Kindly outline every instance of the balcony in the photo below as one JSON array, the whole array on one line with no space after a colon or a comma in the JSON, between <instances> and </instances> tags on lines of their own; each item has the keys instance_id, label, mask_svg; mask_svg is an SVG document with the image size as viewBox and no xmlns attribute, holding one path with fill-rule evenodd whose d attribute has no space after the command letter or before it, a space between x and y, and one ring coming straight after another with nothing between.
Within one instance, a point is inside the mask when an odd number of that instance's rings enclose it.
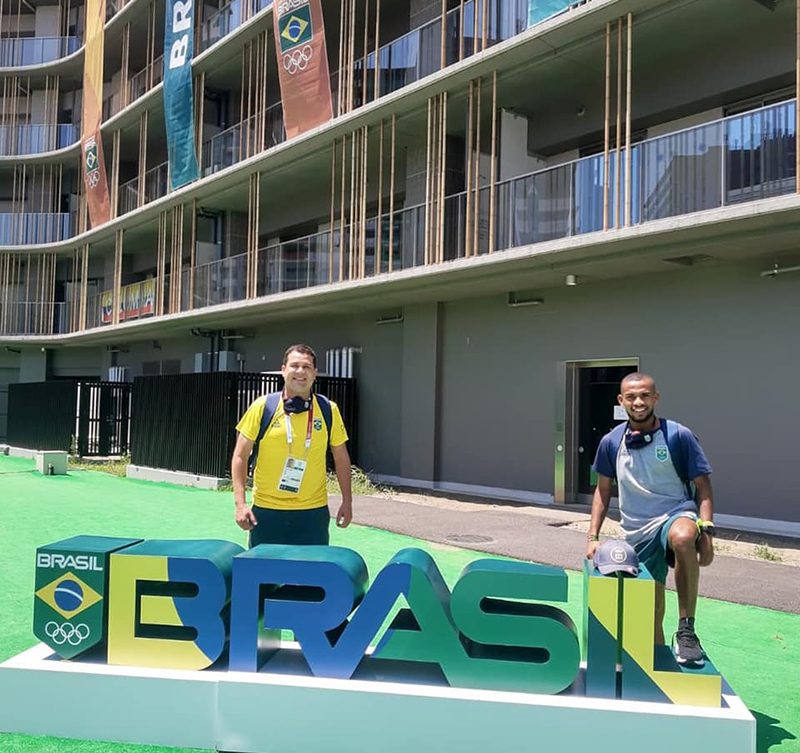
<instances>
[{"instance_id":1,"label":"balcony","mask_svg":"<svg viewBox=\"0 0 800 753\"><path fill-rule=\"evenodd\" d=\"M13 126L0 125L0 156L18 156L38 154L65 148L78 142L80 135L79 126L72 124L57 124L51 125L34 124Z\"/></svg>"},{"instance_id":2,"label":"balcony","mask_svg":"<svg viewBox=\"0 0 800 753\"><path fill-rule=\"evenodd\" d=\"M69 313L71 304L65 303L53 303L35 301L31 302L20 302L0 303L0 334L21 335L29 336L36 335L63 334L69 333L70 329Z\"/></svg>"},{"instance_id":3,"label":"balcony","mask_svg":"<svg viewBox=\"0 0 800 753\"><path fill-rule=\"evenodd\" d=\"M77 36L68 36L66 37L40 37L6 38L0 39L0 67L15 67L39 65L51 62L67 56L77 51L82 46L82 41Z\"/></svg>"},{"instance_id":4,"label":"balcony","mask_svg":"<svg viewBox=\"0 0 800 753\"><path fill-rule=\"evenodd\" d=\"M197 40L197 54L201 53L240 26L242 22L242 12L244 3L250 3L250 10L249 17L272 5L273 0L233 0L202 23Z\"/></svg>"},{"instance_id":5,"label":"balcony","mask_svg":"<svg viewBox=\"0 0 800 753\"><path fill-rule=\"evenodd\" d=\"M68 213L41 213L0 213L0 246L27 245L35 245L51 243L65 240L73 235L73 230L76 226L75 216Z\"/></svg>"},{"instance_id":6,"label":"balcony","mask_svg":"<svg viewBox=\"0 0 800 753\"><path fill-rule=\"evenodd\" d=\"M167 194L169 189L168 184L168 162L164 162L144 173L143 205L151 202ZM139 181L138 177L123 184L119 187L119 194L118 215L126 214L139 206Z\"/></svg>"}]
</instances>

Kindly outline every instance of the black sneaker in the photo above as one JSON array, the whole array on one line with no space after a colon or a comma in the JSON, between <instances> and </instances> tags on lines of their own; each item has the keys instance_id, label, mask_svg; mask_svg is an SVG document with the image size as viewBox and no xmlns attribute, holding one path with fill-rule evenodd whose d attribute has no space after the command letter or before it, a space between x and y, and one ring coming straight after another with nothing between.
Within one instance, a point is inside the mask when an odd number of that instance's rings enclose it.
<instances>
[{"instance_id":1,"label":"black sneaker","mask_svg":"<svg viewBox=\"0 0 800 753\"><path fill-rule=\"evenodd\" d=\"M700 667L704 666L706 657L697 635L692 628L686 627L680 627L678 631L673 638L673 649L675 657L678 663L685 666L696 667Z\"/></svg>"}]
</instances>

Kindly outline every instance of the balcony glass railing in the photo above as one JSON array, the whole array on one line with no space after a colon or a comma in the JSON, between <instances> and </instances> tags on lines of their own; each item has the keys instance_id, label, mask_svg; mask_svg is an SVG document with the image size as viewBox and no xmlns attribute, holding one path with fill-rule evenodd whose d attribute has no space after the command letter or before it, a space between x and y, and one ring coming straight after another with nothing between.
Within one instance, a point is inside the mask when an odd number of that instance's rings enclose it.
<instances>
[{"instance_id":1,"label":"balcony glass railing","mask_svg":"<svg viewBox=\"0 0 800 753\"><path fill-rule=\"evenodd\" d=\"M72 236L75 225L73 215L66 213L0 213L0 246L9 245L33 245L50 243L64 240Z\"/></svg>"},{"instance_id":2,"label":"balcony glass railing","mask_svg":"<svg viewBox=\"0 0 800 753\"><path fill-rule=\"evenodd\" d=\"M632 146L629 194L631 225L736 203L795 193L796 101L786 102L641 142ZM491 227L496 251L604 230L604 154L599 154L500 182L495 187L495 216L490 222L490 186L482 186L471 198L478 203L478 220L467 225L467 192L456 193L445 198L442 258L444 262L489 252ZM259 249L255 274L258 297L355 278L389 272L390 260L393 272L425 264L425 206L401 208L391 219L392 244L390 249L390 215L369 218L363 231L366 247L363 260L353 258L351 227L316 234ZM245 299L247 262L245 253L183 271L181 310L196 309ZM70 215L0 215L0 245L17 244L21 226L30 242L59 241L70 227ZM624 151L617 170L617 155L610 153L607 227L624 225L627 175ZM109 324L108 301L99 296L89 302L88 327ZM165 165L153 169L165 188ZM162 292L166 309L169 286L166 280ZM47 239L47 225L46 218L53 218ZM194 294L190 302L189 293L192 281Z\"/></svg>"},{"instance_id":3,"label":"balcony glass railing","mask_svg":"<svg viewBox=\"0 0 800 753\"><path fill-rule=\"evenodd\" d=\"M161 82L163 78L163 55L157 58L154 62L132 76L129 82L129 103L133 102L142 96Z\"/></svg>"},{"instance_id":4,"label":"balcony glass railing","mask_svg":"<svg viewBox=\"0 0 800 753\"><path fill-rule=\"evenodd\" d=\"M39 65L57 60L76 52L82 44L81 40L75 36L68 36L64 37L42 37L4 38L0 39L0 67L13 67Z\"/></svg>"},{"instance_id":5,"label":"balcony glass railing","mask_svg":"<svg viewBox=\"0 0 800 753\"><path fill-rule=\"evenodd\" d=\"M149 203L168 194L168 162L164 162L144 173L144 185L143 204ZM139 181L138 177L119 185L118 215L128 213L139 206Z\"/></svg>"},{"instance_id":6,"label":"balcony glass railing","mask_svg":"<svg viewBox=\"0 0 800 753\"><path fill-rule=\"evenodd\" d=\"M263 117L265 150L285 141L286 138L283 117L282 105L279 103L268 108L264 114L257 114L217 134L203 143L202 158L202 174L206 176L228 167L260 151L260 147L256 142L260 132L261 122Z\"/></svg>"},{"instance_id":7,"label":"balcony glass railing","mask_svg":"<svg viewBox=\"0 0 800 753\"><path fill-rule=\"evenodd\" d=\"M242 10L247 2L250 6L250 17L273 4L273 0L233 0L202 23L197 43L198 53L207 49L242 24Z\"/></svg>"},{"instance_id":8,"label":"balcony glass railing","mask_svg":"<svg viewBox=\"0 0 800 753\"><path fill-rule=\"evenodd\" d=\"M65 148L77 142L80 136L79 127L73 124L56 124L52 125L36 124L12 126L0 125L0 156L16 156L37 154Z\"/></svg>"},{"instance_id":9,"label":"balcony glass railing","mask_svg":"<svg viewBox=\"0 0 800 753\"><path fill-rule=\"evenodd\" d=\"M36 335L65 334L70 331L70 322L69 318L70 304L62 302L16 302L4 303L0 302L0 334L13 335Z\"/></svg>"}]
</instances>

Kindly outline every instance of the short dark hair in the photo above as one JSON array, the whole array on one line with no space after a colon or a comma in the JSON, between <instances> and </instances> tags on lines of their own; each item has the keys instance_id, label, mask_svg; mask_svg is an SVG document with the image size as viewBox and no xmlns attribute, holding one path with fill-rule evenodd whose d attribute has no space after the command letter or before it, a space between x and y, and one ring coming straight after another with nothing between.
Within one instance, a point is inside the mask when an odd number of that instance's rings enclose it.
<instances>
[{"instance_id":1,"label":"short dark hair","mask_svg":"<svg viewBox=\"0 0 800 753\"><path fill-rule=\"evenodd\" d=\"M657 392L655 381L653 377L647 374L638 371L627 374L620 382L620 392L623 392L624 383L625 384L629 382L652 381L654 392Z\"/></svg>"},{"instance_id":2,"label":"short dark hair","mask_svg":"<svg viewBox=\"0 0 800 753\"><path fill-rule=\"evenodd\" d=\"M289 357L292 352L297 352L311 357L315 369L317 366L317 358L315 352L310 346L303 344L296 344L290 346L285 352L283 358L283 365L287 365Z\"/></svg>"}]
</instances>

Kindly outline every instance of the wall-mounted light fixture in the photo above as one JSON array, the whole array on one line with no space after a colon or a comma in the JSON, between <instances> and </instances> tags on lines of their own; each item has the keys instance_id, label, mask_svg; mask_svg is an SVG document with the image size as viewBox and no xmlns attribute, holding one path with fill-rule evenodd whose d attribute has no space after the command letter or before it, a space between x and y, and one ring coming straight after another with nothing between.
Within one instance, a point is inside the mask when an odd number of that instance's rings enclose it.
<instances>
[{"instance_id":1,"label":"wall-mounted light fixture","mask_svg":"<svg viewBox=\"0 0 800 753\"><path fill-rule=\"evenodd\" d=\"M402 323L404 319L404 315L400 312L399 314L393 315L382 316L375 320L376 325L382 325Z\"/></svg>"},{"instance_id":2,"label":"wall-mounted light fixture","mask_svg":"<svg viewBox=\"0 0 800 753\"><path fill-rule=\"evenodd\" d=\"M578 275L568 274L565 279L565 284L570 287L578 285Z\"/></svg>"},{"instance_id":3,"label":"wall-mounted light fixture","mask_svg":"<svg viewBox=\"0 0 800 753\"><path fill-rule=\"evenodd\" d=\"M540 297L524 297L512 291L508 293L507 304L510 308L511 307L540 306L544 304L544 299Z\"/></svg>"}]
</instances>

